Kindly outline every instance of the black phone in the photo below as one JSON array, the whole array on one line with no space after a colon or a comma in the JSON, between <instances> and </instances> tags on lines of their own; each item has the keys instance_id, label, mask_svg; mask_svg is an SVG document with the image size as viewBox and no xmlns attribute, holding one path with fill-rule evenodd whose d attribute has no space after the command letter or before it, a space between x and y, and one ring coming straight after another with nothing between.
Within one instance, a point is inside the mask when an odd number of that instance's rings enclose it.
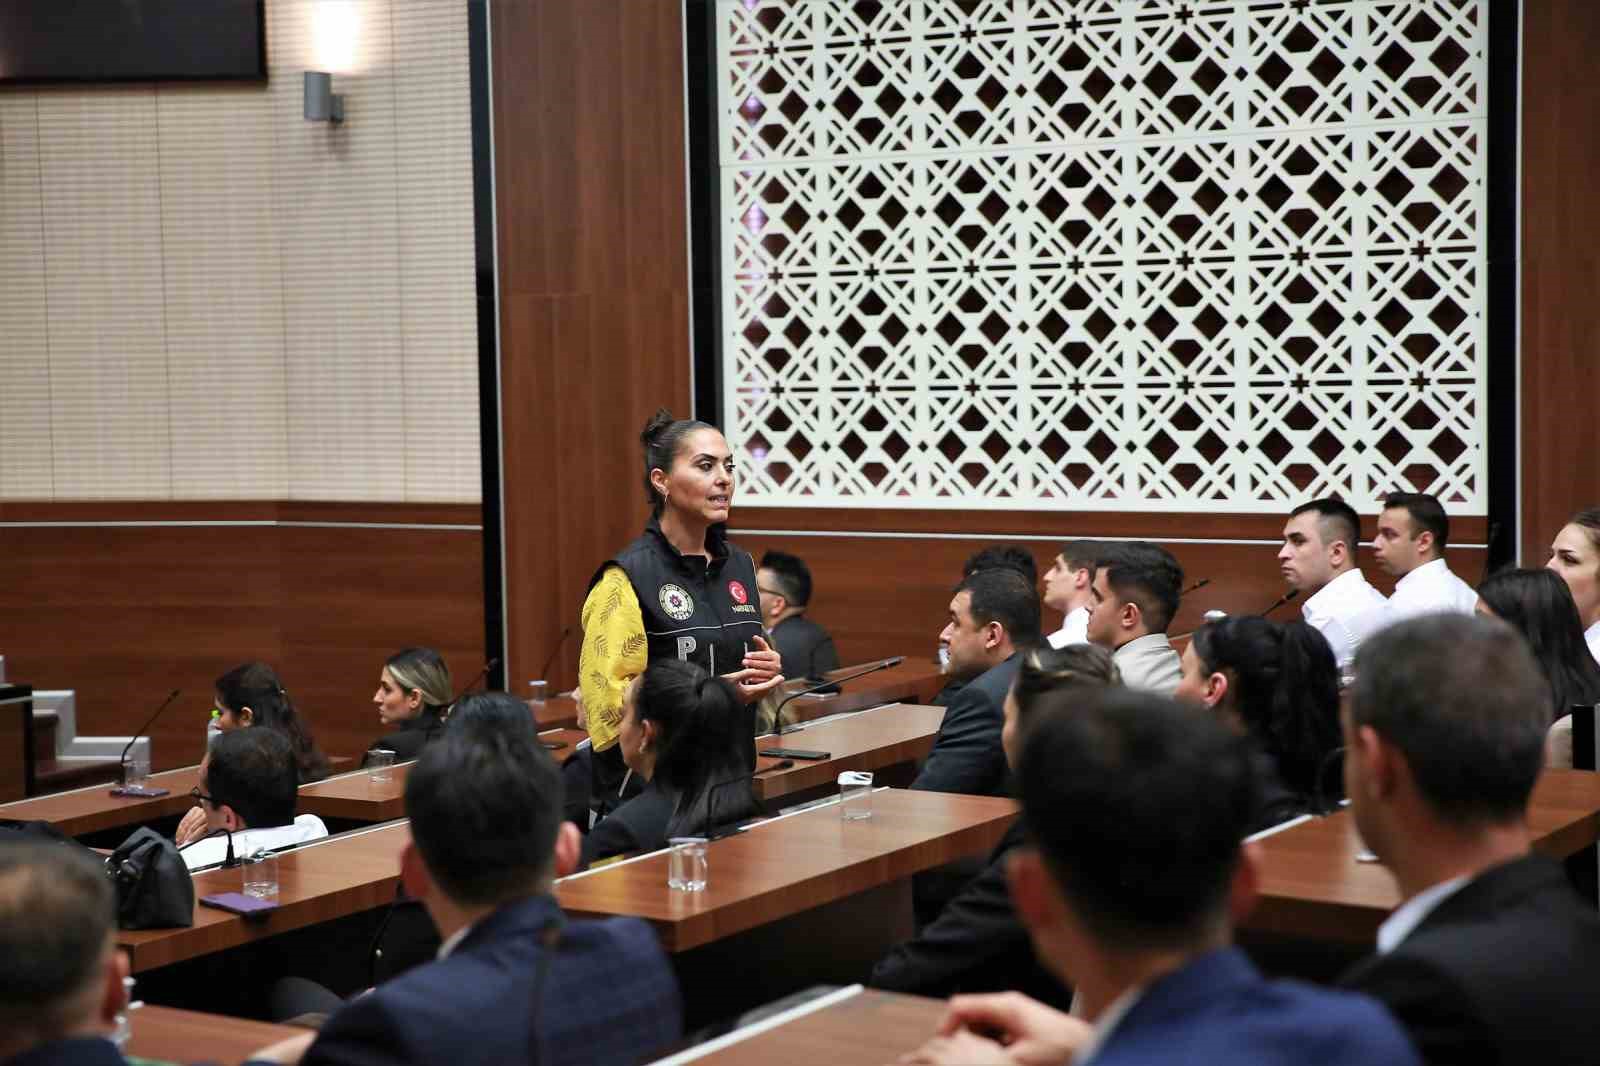
<instances>
[{"instance_id":1,"label":"black phone","mask_svg":"<svg viewBox=\"0 0 1600 1066\"><path fill-rule=\"evenodd\" d=\"M831 757L831 752L805 749L785 748L776 748L760 749L759 754L770 757L806 760L823 760Z\"/></svg>"}]
</instances>

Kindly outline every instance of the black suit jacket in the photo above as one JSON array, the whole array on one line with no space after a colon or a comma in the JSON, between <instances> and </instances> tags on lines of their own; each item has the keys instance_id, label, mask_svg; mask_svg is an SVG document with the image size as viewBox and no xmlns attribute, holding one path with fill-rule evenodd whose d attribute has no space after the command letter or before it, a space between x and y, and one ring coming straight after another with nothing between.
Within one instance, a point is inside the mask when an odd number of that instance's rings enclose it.
<instances>
[{"instance_id":1,"label":"black suit jacket","mask_svg":"<svg viewBox=\"0 0 1600 1066\"><path fill-rule=\"evenodd\" d=\"M666 830L675 810L675 798L651 782L636 795L622 804L598 822L584 838L579 869L586 869L595 861L634 852L655 850L667 846Z\"/></svg>"},{"instance_id":2,"label":"black suit jacket","mask_svg":"<svg viewBox=\"0 0 1600 1066\"><path fill-rule=\"evenodd\" d=\"M127 1066L127 1061L115 1045L107 1039L95 1037L81 1037L64 1039L36 1047L15 1057L5 1060L5 1066Z\"/></svg>"},{"instance_id":3,"label":"black suit jacket","mask_svg":"<svg viewBox=\"0 0 1600 1066\"><path fill-rule=\"evenodd\" d=\"M1014 655L987 671L961 689L949 703L932 750L911 787L920 790L1000 796L1008 794L1008 771L1001 740L1004 701L1018 669L1019 654Z\"/></svg>"},{"instance_id":4,"label":"black suit jacket","mask_svg":"<svg viewBox=\"0 0 1600 1066\"><path fill-rule=\"evenodd\" d=\"M375 740L368 746L368 750L380 749L394 751L398 763L419 757L424 746L442 736L444 723L438 711L426 707L418 716L401 723L395 730Z\"/></svg>"},{"instance_id":5,"label":"black suit jacket","mask_svg":"<svg viewBox=\"0 0 1600 1066\"><path fill-rule=\"evenodd\" d=\"M831 635L822 627L802 614L781 621L771 632L773 642L781 657L783 674L789 679L818 677L839 667L839 658Z\"/></svg>"},{"instance_id":6,"label":"black suit jacket","mask_svg":"<svg viewBox=\"0 0 1600 1066\"><path fill-rule=\"evenodd\" d=\"M897 946L875 966L867 983L872 987L904 993L945 998L955 994L1016 990L1063 1010L1070 1008L1070 992L1038 963L1029 934L1013 908L1008 889L1005 868L1008 853L1023 842L1024 833L1020 819L1013 823L989 857L986 867L947 904L937 918L911 939Z\"/></svg>"},{"instance_id":7,"label":"black suit jacket","mask_svg":"<svg viewBox=\"0 0 1600 1066\"><path fill-rule=\"evenodd\" d=\"M1600 987L1600 916L1575 893L1558 863L1532 855L1486 871L1437 906L1392 952L1362 961L1343 977L1341 984L1380 999L1407 1030L1426 1062L1435 1066L1587 1066L1600 1061L1600 1027L1595 998Z\"/></svg>"}]
</instances>

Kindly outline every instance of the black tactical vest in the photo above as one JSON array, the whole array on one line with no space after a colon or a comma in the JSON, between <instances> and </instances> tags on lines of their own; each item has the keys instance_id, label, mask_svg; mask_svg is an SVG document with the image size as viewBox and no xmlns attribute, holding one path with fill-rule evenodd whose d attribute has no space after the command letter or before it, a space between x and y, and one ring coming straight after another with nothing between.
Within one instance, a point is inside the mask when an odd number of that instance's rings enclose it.
<instances>
[{"instance_id":1,"label":"black tactical vest","mask_svg":"<svg viewBox=\"0 0 1600 1066\"><path fill-rule=\"evenodd\" d=\"M727 543L723 526L712 526L706 539L711 561L702 556L680 554L663 535L655 518L651 519L642 535L597 570L590 583L591 590L609 566L620 566L628 576L638 601L648 642L648 660L673 657L696 663L715 675L740 671L746 650L756 650L753 637L766 635L761 620L754 562L749 554Z\"/></svg>"}]
</instances>

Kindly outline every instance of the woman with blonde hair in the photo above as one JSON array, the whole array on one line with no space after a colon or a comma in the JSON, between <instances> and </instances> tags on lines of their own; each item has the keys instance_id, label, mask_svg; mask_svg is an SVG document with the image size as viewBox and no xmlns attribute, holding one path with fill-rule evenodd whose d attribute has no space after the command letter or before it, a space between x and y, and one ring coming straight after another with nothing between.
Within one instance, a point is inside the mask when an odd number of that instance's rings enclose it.
<instances>
[{"instance_id":1,"label":"woman with blonde hair","mask_svg":"<svg viewBox=\"0 0 1600 1066\"><path fill-rule=\"evenodd\" d=\"M368 748L394 751L399 762L417 757L424 746L439 736L453 699L451 675L443 657L433 648L413 647L396 652L384 664L373 700L381 722L394 731L373 742Z\"/></svg>"}]
</instances>

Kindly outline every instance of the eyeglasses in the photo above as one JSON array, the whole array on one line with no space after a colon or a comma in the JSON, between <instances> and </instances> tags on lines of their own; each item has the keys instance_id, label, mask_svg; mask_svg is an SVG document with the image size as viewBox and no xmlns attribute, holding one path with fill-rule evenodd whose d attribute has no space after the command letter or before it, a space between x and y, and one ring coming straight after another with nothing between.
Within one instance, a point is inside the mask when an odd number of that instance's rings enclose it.
<instances>
[{"instance_id":1,"label":"eyeglasses","mask_svg":"<svg viewBox=\"0 0 1600 1066\"><path fill-rule=\"evenodd\" d=\"M778 590L758 586L758 593L772 597L785 597L784 593Z\"/></svg>"},{"instance_id":2,"label":"eyeglasses","mask_svg":"<svg viewBox=\"0 0 1600 1066\"><path fill-rule=\"evenodd\" d=\"M197 786L190 789L189 795L195 800L197 805L201 802L209 803L216 807L217 801L211 796L201 792L200 788Z\"/></svg>"}]
</instances>

